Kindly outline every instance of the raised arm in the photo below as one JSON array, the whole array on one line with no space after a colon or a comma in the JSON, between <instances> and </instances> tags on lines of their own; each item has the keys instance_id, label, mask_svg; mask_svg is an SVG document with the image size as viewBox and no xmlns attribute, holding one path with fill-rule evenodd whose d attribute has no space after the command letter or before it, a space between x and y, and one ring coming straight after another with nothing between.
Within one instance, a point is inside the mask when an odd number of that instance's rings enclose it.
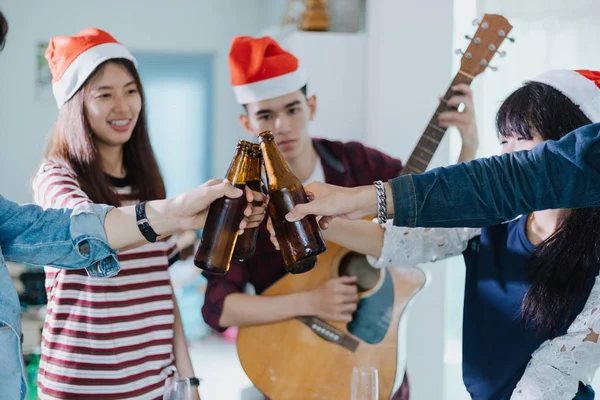
<instances>
[{"instance_id":1,"label":"raised arm","mask_svg":"<svg viewBox=\"0 0 600 400\"><path fill-rule=\"evenodd\" d=\"M41 265L50 265L66 268L86 268L90 276L109 276L118 273L118 264L114 254L117 249L138 244L146 240L137 227L134 206L116 208L84 202L71 209L44 209L35 205L19 205L0 196L0 246L6 260ZM158 235L164 236L183 229L197 229L203 227L208 207L214 200L223 196L238 197L244 193L227 183L219 181L212 181L171 199L152 201L146 204L146 212L149 223ZM248 206L245 212L246 218L242 221L240 228L245 227L249 220L256 216L263 216L264 208ZM254 196L247 190L247 197L250 202Z\"/></svg>"},{"instance_id":2,"label":"raised arm","mask_svg":"<svg viewBox=\"0 0 600 400\"><path fill-rule=\"evenodd\" d=\"M469 240L480 234L480 229L476 228L410 228L393 226L390 220L384 225L385 231L383 245L378 258L367 256L368 261L377 268L383 268L391 266L413 265L437 261L460 254L466 249Z\"/></svg>"},{"instance_id":3,"label":"raised arm","mask_svg":"<svg viewBox=\"0 0 600 400\"><path fill-rule=\"evenodd\" d=\"M538 210L600 206L600 124L593 124L579 129L568 134L558 141L546 141L530 151L524 151L477 160L443 168L438 168L423 174L403 176L390 180L387 186L387 212L394 215L394 225L413 227L484 227L510 220L519 215ZM308 214L355 219L377 214L377 196L374 187L341 188L314 182L305 189L314 194L314 201L296 206L288 216L288 220L295 221ZM325 227L328 220L324 219L321 225Z\"/></svg>"},{"instance_id":4,"label":"raised arm","mask_svg":"<svg viewBox=\"0 0 600 400\"><path fill-rule=\"evenodd\" d=\"M459 226L482 227L497 224L529 212L546 209L569 208L579 208L600 205L600 123L584 127L570 133L558 141L547 141L530 150L468 162L445 168L439 168L421 175L399 177L390 181L394 200L394 224L401 226L435 226L454 227Z\"/></svg>"}]
</instances>

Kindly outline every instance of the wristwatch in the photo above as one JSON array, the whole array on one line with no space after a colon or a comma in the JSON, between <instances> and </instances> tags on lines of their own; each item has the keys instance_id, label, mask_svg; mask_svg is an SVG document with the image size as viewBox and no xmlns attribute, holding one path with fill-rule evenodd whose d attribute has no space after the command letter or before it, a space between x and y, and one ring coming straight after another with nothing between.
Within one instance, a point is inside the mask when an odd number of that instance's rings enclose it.
<instances>
[{"instance_id":1,"label":"wristwatch","mask_svg":"<svg viewBox=\"0 0 600 400\"><path fill-rule=\"evenodd\" d=\"M159 235L157 235L150 225L146 215L145 207L147 202L145 201L136 205L135 208L136 217L137 225L141 233L146 239L148 242L155 243Z\"/></svg>"}]
</instances>

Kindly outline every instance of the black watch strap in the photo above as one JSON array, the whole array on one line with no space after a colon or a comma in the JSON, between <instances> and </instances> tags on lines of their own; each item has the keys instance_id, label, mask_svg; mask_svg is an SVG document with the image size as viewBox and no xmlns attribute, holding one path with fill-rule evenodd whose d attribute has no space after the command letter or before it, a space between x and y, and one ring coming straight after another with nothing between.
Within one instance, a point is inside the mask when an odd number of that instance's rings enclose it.
<instances>
[{"instance_id":1,"label":"black watch strap","mask_svg":"<svg viewBox=\"0 0 600 400\"><path fill-rule=\"evenodd\" d=\"M145 207L147 202L145 201L140 203L135 206L136 219L138 228L147 241L152 243L156 242L158 236L155 232L150 225L146 215Z\"/></svg>"},{"instance_id":2,"label":"black watch strap","mask_svg":"<svg viewBox=\"0 0 600 400\"><path fill-rule=\"evenodd\" d=\"M189 380L191 386L196 386L197 388L200 384L200 379L196 377L192 377L187 379Z\"/></svg>"}]
</instances>

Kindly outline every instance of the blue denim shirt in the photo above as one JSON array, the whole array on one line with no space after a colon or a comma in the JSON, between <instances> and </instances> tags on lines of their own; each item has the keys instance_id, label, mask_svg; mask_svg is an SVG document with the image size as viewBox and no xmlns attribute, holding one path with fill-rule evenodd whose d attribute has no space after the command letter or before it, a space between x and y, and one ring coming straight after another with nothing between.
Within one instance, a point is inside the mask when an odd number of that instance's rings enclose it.
<instances>
[{"instance_id":1,"label":"blue denim shirt","mask_svg":"<svg viewBox=\"0 0 600 400\"><path fill-rule=\"evenodd\" d=\"M0 353L6 357L1 360L0 375L0 385L2 396L10 394L10 399L25 398L26 391L21 354L21 317L19 300L6 266L5 260L38 265L51 265L61 268L86 268L88 275L96 277L108 277L118 274L119 265L114 251L109 247L104 229L104 221L106 214L112 207L102 205L86 204L78 206L74 210L60 209L43 210L37 205L19 205L0 196ZM17 382L20 375L21 383Z\"/></svg>"},{"instance_id":2,"label":"blue denim shirt","mask_svg":"<svg viewBox=\"0 0 600 400\"><path fill-rule=\"evenodd\" d=\"M495 225L514 218L519 215L545 209L580 208L600 205L600 124L593 124L578 129L566 135L558 141L546 141L529 151L521 151L436 169L419 175L407 175L390 180L394 199L394 225L412 227L482 227Z\"/></svg>"}]
</instances>

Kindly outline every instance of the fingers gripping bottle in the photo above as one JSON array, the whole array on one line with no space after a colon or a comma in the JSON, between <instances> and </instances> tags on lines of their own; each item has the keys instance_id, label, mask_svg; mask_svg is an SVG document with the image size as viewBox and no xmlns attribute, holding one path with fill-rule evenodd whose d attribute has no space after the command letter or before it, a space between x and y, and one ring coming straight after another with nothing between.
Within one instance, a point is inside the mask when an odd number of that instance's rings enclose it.
<instances>
[{"instance_id":1,"label":"fingers gripping bottle","mask_svg":"<svg viewBox=\"0 0 600 400\"><path fill-rule=\"evenodd\" d=\"M315 217L310 215L297 222L290 222L285 219L285 215L291 211L295 205L308 202L307 195L301 182L291 171L279 150L271 132L267 131L260 134L259 141L263 156L270 200L268 208L277 239L279 243L286 270L290 273L295 274L306 272L312 269L316 263L318 255L326 251L327 247Z\"/></svg>"},{"instance_id":2,"label":"fingers gripping bottle","mask_svg":"<svg viewBox=\"0 0 600 400\"><path fill-rule=\"evenodd\" d=\"M243 212L247 204L246 196L242 196L234 199L225 197L216 200L210 205L207 218L199 246L194 259L194 264L199 268L212 273L221 274L227 273L238 236L239 225L244 216ZM235 187L245 190L251 157L252 144L246 141L240 140L237 146L235 155L225 176Z\"/></svg>"}]
</instances>

